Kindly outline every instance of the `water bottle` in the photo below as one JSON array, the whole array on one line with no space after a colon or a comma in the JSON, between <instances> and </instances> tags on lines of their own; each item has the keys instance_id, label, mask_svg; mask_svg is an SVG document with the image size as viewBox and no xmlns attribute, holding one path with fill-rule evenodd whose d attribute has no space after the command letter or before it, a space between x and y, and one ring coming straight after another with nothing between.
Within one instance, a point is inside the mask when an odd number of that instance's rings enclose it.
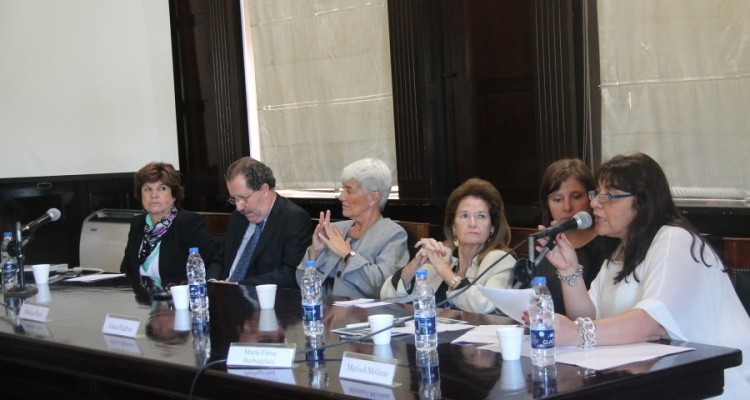
<instances>
[{"instance_id":1,"label":"water bottle","mask_svg":"<svg viewBox=\"0 0 750 400\"><path fill-rule=\"evenodd\" d=\"M0 266L2 266L2 286L3 294L17 285L17 275L18 269L16 257L11 257L8 252L9 245L12 240L12 232L4 232L0 252L1 261Z\"/></svg>"},{"instance_id":2,"label":"water bottle","mask_svg":"<svg viewBox=\"0 0 750 400\"><path fill-rule=\"evenodd\" d=\"M9 245L12 240L12 232L4 232L2 242L0 246L0 265L4 265L5 263L10 257L8 250Z\"/></svg>"},{"instance_id":3,"label":"water bottle","mask_svg":"<svg viewBox=\"0 0 750 400\"><path fill-rule=\"evenodd\" d=\"M190 310L194 312L204 312L208 310L208 300L205 276L206 274L204 261L200 255L198 247L193 247L189 249L189 255L187 261L187 275L189 287L190 299Z\"/></svg>"},{"instance_id":4,"label":"water bottle","mask_svg":"<svg viewBox=\"0 0 750 400\"><path fill-rule=\"evenodd\" d=\"M546 277L534 277L532 283L533 293L530 300L529 315L529 324L531 344L531 355L532 365L543 367L555 364L554 316L554 310L553 301L546 285Z\"/></svg>"},{"instance_id":5,"label":"water bottle","mask_svg":"<svg viewBox=\"0 0 750 400\"><path fill-rule=\"evenodd\" d=\"M438 354L436 350L431 350L429 351L417 351L416 357L420 380L419 385L419 396L420 400L433 400L442 398L441 394L439 360Z\"/></svg>"},{"instance_id":6,"label":"water bottle","mask_svg":"<svg viewBox=\"0 0 750 400\"><path fill-rule=\"evenodd\" d=\"M305 261L305 272L302 281L302 286L301 290L303 313L303 325L305 337L322 335L324 329L323 318L321 280L317 273L315 261Z\"/></svg>"},{"instance_id":7,"label":"water bottle","mask_svg":"<svg viewBox=\"0 0 750 400\"><path fill-rule=\"evenodd\" d=\"M414 291L415 296L413 301L414 313L415 335L415 345L417 350L429 350L436 349L437 345L436 315L435 308L435 298L434 293L427 279L427 270L421 269L416 272L416 285Z\"/></svg>"},{"instance_id":8,"label":"water bottle","mask_svg":"<svg viewBox=\"0 0 750 400\"><path fill-rule=\"evenodd\" d=\"M197 367L202 368L209 362L211 354L210 329L209 320L209 313L205 312L192 313L191 321L193 340L193 348Z\"/></svg>"}]
</instances>

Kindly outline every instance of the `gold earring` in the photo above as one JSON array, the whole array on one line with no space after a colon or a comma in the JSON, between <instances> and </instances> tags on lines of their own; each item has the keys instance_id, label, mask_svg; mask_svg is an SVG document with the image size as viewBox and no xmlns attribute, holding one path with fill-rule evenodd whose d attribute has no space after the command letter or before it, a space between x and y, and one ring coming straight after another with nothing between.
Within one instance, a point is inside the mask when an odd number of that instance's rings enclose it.
<instances>
[{"instance_id":1,"label":"gold earring","mask_svg":"<svg viewBox=\"0 0 750 400\"><path fill-rule=\"evenodd\" d=\"M452 233L453 239L453 241L452 241L455 248L458 248L459 244L455 230L454 229Z\"/></svg>"}]
</instances>

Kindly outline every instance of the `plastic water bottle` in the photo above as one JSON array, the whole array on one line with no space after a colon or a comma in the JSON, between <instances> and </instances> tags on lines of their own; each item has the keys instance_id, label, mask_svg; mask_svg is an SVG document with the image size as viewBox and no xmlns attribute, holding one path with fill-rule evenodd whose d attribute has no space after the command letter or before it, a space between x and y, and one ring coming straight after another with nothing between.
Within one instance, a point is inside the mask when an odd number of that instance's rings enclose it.
<instances>
[{"instance_id":1,"label":"plastic water bottle","mask_svg":"<svg viewBox=\"0 0 750 400\"><path fill-rule=\"evenodd\" d=\"M321 279L317 274L315 261L305 261L305 272L302 281L302 286L301 290L303 313L303 326L305 336L315 336L322 335L324 329L323 320L322 298Z\"/></svg>"},{"instance_id":2,"label":"plastic water bottle","mask_svg":"<svg viewBox=\"0 0 750 400\"><path fill-rule=\"evenodd\" d=\"M7 291L17 285L17 274L18 270L16 258L9 255L8 250L9 245L12 240L12 232L5 232L3 235L2 243L0 247L0 257L1 261L0 266L2 266L2 288L4 294Z\"/></svg>"},{"instance_id":3,"label":"plastic water bottle","mask_svg":"<svg viewBox=\"0 0 750 400\"><path fill-rule=\"evenodd\" d=\"M532 283L533 293L530 300L529 313L529 324L531 344L531 355L532 365L543 367L555 364L554 315L554 310L553 301L546 285L546 277L534 277Z\"/></svg>"},{"instance_id":4,"label":"plastic water bottle","mask_svg":"<svg viewBox=\"0 0 750 400\"><path fill-rule=\"evenodd\" d=\"M207 290L205 276L206 274L204 261L200 255L197 247L189 248L189 254L186 265L190 297L190 310L194 312L204 312L208 310L208 303Z\"/></svg>"},{"instance_id":5,"label":"plastic water bottle","mask_svg":"<svg viewBox=\"0 0 750 400\"><path fill-rule=\"evenodd\" d=\"M12 232L4 232L2 242L0 246L0 262L3 266L10 257L8 250L9 245L12 240Z\"/></svg>"},{"instance_id":6,"label":"plastic water bottle","mask_svg":"<svg viewBox=\"0 0 750 400\"><path fill-rule=\"evenodd\" d=\"M415 295L413 303L414 311L415 337L415 343L416 349L422 351L435 349L437 345L436 315L435 308L435 298L434 293L427 279L427 270L421 269L416 272L416 285L414 291Z\"/></svg>"}]
</instances>

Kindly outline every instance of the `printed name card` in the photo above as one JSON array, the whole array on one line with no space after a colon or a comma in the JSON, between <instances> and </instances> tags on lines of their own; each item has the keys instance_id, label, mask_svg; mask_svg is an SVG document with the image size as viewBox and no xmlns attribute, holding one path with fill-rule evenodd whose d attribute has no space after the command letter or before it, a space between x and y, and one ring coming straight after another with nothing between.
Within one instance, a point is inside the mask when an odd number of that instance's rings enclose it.
<instances>
[{"instance_id":1,"label":"printed name card","mask_svg":"<svg viewBox=\"0 0 750 400\"><path fill-rule=\"evenodd\" d=\"M295 357L296 347L296 343L286 344L270 344L248 343L231 343L227 358L227 367L232 368L244 367L267 368L291 368Z\"/></svg>"},{"instance_id":2,"label":"printed name card","mask_svg":"<svg viewBox=\"0 0 750 400\"><path fill-rule=\"evenodd\" d=\"M49 307L28 303L24 303L21 307L19 314L19 318L29 320L40 322L46 322L49 311Z\"/></svg>"},{"instance_id":3,"label":"printed name card","mask_svg":"<svg viewBox=\"0 0 750 400\"><path fill-rule=\"evenodd\" d=\"M102 329L102 333L111 335L135 338L138 332L140 324L140 318L111 314L107 314Z\"/></svg>"},{"instance_id":4,"label":"printed name card","mask_svg":"<svg viewBox=\"0 0 750 400\"><path fill-rule=\"evenodd\" d=\"M340 378L388 386L393 386L393 381L397 363L397 359L386 359L363 354L348 352L344 352L339 373Z\"/></svg>"}]
</instances>

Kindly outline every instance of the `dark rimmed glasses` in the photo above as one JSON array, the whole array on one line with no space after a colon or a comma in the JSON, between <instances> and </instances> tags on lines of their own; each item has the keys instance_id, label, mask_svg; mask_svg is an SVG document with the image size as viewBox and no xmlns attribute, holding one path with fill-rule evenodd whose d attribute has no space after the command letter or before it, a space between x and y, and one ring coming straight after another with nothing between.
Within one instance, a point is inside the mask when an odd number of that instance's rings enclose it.
<instances>
[{"instance_id":1,"label":"dark rimmed glasses","mask_svg":"<svg viewBox=\"0 0 750 400\"><path fill-rule=\"evenodd\" d=\"M614 194L608 193L600 193L596 190L592 190L588 192L589 199L593 201L595 199L601 204L606 204L613 200L634 196L637 194L633 193Z\"/></svg>"}]
</instances>

